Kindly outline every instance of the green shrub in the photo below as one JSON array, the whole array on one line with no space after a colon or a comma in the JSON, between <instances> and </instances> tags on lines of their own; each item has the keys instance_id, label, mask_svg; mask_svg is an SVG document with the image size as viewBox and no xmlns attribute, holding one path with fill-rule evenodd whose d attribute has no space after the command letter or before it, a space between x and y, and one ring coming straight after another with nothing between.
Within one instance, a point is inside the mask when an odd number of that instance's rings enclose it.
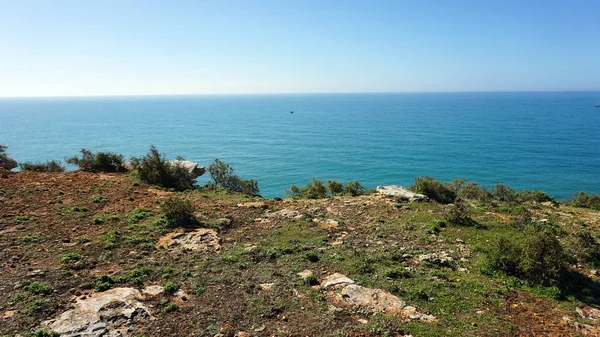
<instances>
[{"instance_id":1,"label":"green shrub","mask_svg":"<svg viewBox=\"0 0 600 337\"><path fill-rule=\"evenodd\" d=\"M104 275L100 275L102 276L97 277L94 282L94 289L99 292L102 292L110 289L115 282L110 276Z\"/></svg>"},{"instance_id":2,"label":"green shrub","mask_svg":"<svg viewBox=\"0 0 600 337\"><path fill-rule=\"evenodd\" d=\"M582 229L570 234L566 239L565 245L566 251L580 263L590 263L596 266L600 266L600 244L596 238L586 229Z\"/></svg>"},{"instance_id":3,"label":"green shrub","mask_svg":"<svg viewBox=\"0 0 600 337\"><path fill-rule=\"evenodd\" d=\"M523 231L526 227L527 226L532 224L533 222L532 213L526 208L522 207L518 206L520 207L515 207L514 215L512 216L511 217L511 223L514 227L520 231Z\"/></svg>"},{"instance_id":4,"label":"green shrub","mask_svg":"<svg viewBox=\"0 0 600 337\"><path fill-rule=\"evenodd\" d=\"M22 285L25 290L37 295L47 295L52 293L53 292L53 288L49 285L43 282L32 282L26 281L22 283Z\"/></svg>"},{"instance_id":5,"label":"green shrub","mask_svg":"<svg viewBox=\"0 0 600 337\"><path fill-rule=\"evenodd\" d=\"M59 162L55 160L51 160L44 163L29 163L31 162L24 163L20 163L19 166L22 171L46 172L64 172L66 167Z\"/></svg>"},{"instance_id":6,"label":"green shrub","mask_svg":"<svg viewBox=\"0 0 600 337\"><path fill-rule=\"evenodd\" d=\"M104 196L93 196L91 199L92 202L95 203L99 203L108 201L108 198Z\"/></svg>"},{"instance_id":7,"label":"green shrub","mask_svg":"<svg viewBox=\"0 0 600 337\"><path fill-rule=\"evenodd\" d=\"M491 194L494 199L499 201L513 203L518 201L517 196L517 195L514 189L507 185L503 185L499 183L495 183L497 184L491 189Z\"/></svg>"},{"instance_id":8,"label":"green shrub","mask_svg":"<svg viewBox=\"0 0 600 337\"><path fill-rule=\"evenodd\" d=\"M570 259L564 251L562 246L554 234L549 231L536 231L532 230L527 232L520 242L506 237L502 237L494 244L490 248L487 254L485 263L490 269L502 271L509 275L518 277L528 281L534 284L549 285L560 285L563 281L562 277L567 269L567 266Z\"/></svg>"},{"instance_id":9,"label":"green shrub","mask_svg":"<svg viewBox=\"0 0 600 337\"><path fill-rule=\"evenodd\" d=\"M344 187L344 194L352 196L357 196L362 195L366 193L366 189L357 181L349 181Z\"/></svg>"},{"instance_id":10,"label":"green shrub","mask_svg":"<svg viewBox=\"0 0 600 337\"><path fill-rule=\"evenodd\" d=\"M93 153L92 151L85 149L81 149L82 154L81 158L75 156L70 158L65 159L67 163L77 165L80 170L90 172L120 172L125 171L123 164L123 157L122 155L109 152L99 152Z\"/></svg>"},{"instance_id":11,"label":"green shrub","mask_svg":"<svg viewBox=\"0 0 600 337\"><path fill-rule=\"evenodd\" d=\"M293 198L298 198L302 196L301 191L301 190L298 186L294 185L291 185L289 189L285 190L285 193L289 196Z\"/></svg>"},{"instance_id":12,"label":"green shrub","mask_svg":"<svg viewBox=\"0 0 600 337\"><path fill-rule=\"evenodd\" d=\"M164 307L163 312L168 313L172 312L177 311L179 310L179 306L177 304L173 303L169 303Z\"/></svg>"},{"instance_id":13,"label":"green shrub","mask_svg":"<svg viewBox=\"0 0 600 337\"><path fill-rule=\"evenodd\" d=\"M141 180L150 184L161 186L167 188L173 188L179 190L183 190L192 188L196 182L194 175L185 168L179 165L169 163L162 154L159 153L155 146L151 146L149 151L145 157L141 158L131 158L132 165L138 172L140 180Z\"/></svg>"},{"instance_id":14,"label":"green shrub","mask_svg":"<svg viewBox=\"0 0 600 337\"><path fill-rule=\"evenodd\" d=\"M66 253L62 255L60 259L60 263L64 264L68 264L73 262L81 260L82 256L80 254L71 252L73 253Z\"/></svg>"},{"instance_id":15,"label":"green shrub","mask_svg":"<svg viewBox=\"0 0 600 337\"><path fill-rule=\"evenodd\" d=\"M568 203L572 206L577 207L588 208L596 210L600 210L600 195L596 194L588 194L582 191L573 194L572 199Z\"/></svg>"},{"instance_id":16,"label":"green shrub","mask_svg":"<svg viewBox=\"0 0 600 337\"><path fill-rule=\"evenodd\" d=\"M530 191L528 190L522 190L517 193L517 200L522 203L527 202L534 202L538 203L547 202L551 202L555 203L556 202L554 198L550 196L548 196L545 192L537 190Z\"/></svg>"},{"instance_id":17,"label":"green shrub","mask_svg":"<svg viewBox=\"0 0 600 337\"><path fill-rule=\"evenodd\" d=\"M110 231L102 235L102 239L104 248L107 249L112 249L116 247L118 243L119 238L121 237L121 233L119 231L113 230L115 231Z\"/></svg>"},{"instance_id":18,"label":"green shrub","mask_svg":"<svg viewBox=\"0 0 600 337\"><path fill-rule=\"evenodd\" d=\"M173 294L179 290L179 285L172 281L169 281L165 283L164 288L167 293L172 294Z\"/></svg>"},{"instance_id":19,"label":"green shrub","mask_svg":"<svg viewBox=\"0 0 600 337\"><path fill-rule=\"evenodd\" d=\"M448 209L446 211L444 215L445 220L450 223L456 225L469 225L473 222L470 216L470 206L465 202L457 198L452 206Z\"/></svg>"},{"instance_id":20,"label":"green shrub","mask_svg":"<svg viewBox=\"0 0 600 337\"><path fill-rule=\"evenodd\" d=\"M454 186L450 186L449 184L444 184L431 177L416 177L413 185L408 188L414 192L419 193L426 195L427 197L440 203L447 204L454 202L457 196Z\"/></svg>"},{"instance_id":21,"label":"green shrub","mask_svg":"<svg viewBox=\"0 0 600 337\"><path fill-rule=\"evenodd\" d=\"M60 335L60 334L50 330L37 329L31 336L34 337L59 337Z\"/></svg>"},{"instance_id":22,"label":"green shrub","mask_svg":"<svg viewBox=\"0 0 600 337\"><path fill-rule=\"evenodd\" d=\"M153 211L147 208L137 208L133 210L128 219L130 223L134 224L140 222L138 221L154 216Z\"/></svg>"},{"instance_id":23,"label":"green shrub","mask_svg":"<svg viewBox=\"0 0 600 337\"><path fill-rule=\"evenodd\" d=\"M186 199L176 196L170 196L162 202L160 209L168 223L170 227L182 227L193 226L198 224L198 222L194 215L195 209L190 200Z\"/></svg>"},{"instance_id":24,"label":"green shrub","mask_svg":"<svg viewBox=\"0 0 600 337\"><path fill-rule=\"evenodd\" d=\"M329 192L332 196L337 195L344 193L344 185L340 182L336 180L328 180L327 183L329 191Z\"/></svg>"},{"instance_id":25,"label":"green shrub","mask_svg":"<svg viewBox=\"0 0 600 337\"><path fill-rule=\"evenodd\" d=\"M234 174L234 169L228 164L216 158L213 163L209 165L208 170L212 180L209 186L214 187L221 187L226 189L230 192L235 193L233 192L242 193L248 195L258 195L259 191L258 182L252 179L248 180L241 179L241 178Z\"/></svg>"},{"instance_id":26,"label":"green shrub","mask_svg":"<svg viewBox=\"0 0 600 337\"><path fill-rule=\"evenodd\" d=\"M484 201L488 201L492 199L491 193L484 188L480 188L478 182L473 182L465 184L461 187L458 196L465 199L477 200Z\"/></svg>"}]
</instances>

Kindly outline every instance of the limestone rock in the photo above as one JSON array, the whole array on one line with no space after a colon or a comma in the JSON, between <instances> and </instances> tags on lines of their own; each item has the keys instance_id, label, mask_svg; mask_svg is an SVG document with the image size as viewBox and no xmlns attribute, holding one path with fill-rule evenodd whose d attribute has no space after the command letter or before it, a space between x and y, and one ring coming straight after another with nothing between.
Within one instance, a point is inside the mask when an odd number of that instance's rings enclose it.
<instances>
[{"instance_id":1,"label":"limestone rock","mask_svg":"<svg viewBox=\"0 0 600 337\"><path fill-rule=\"evenodd\" d=\"M453 261L453 258L446 253L447 252L441 251L443 252L420 255L418 258L419 262L426 262L443 266L450 266Z\"/></svg>"},{"instance_id":2,"label":"limestone rock","mask_svg":"<svg viewBox=\"0 0 600 337\"><path fill-rule=\"evenodd\" d=\"M178 166L185 168L192 176L194 178L201 176L206 172L206 167L198 167L199 164L191 161L181 160L170 160L167 162L171 165Z\"/></svg>"},{"instance_id":3,"label":"limestone rock","mask_svg":"<svg viewBox=\"0 0 600 337\"><path fill-rule=\"evenodd\" d=\"M302 215L297 211L284 208L278 211L265 213L265 217L270 218L282 218L289 219L302 217Z\"/></svg>"},{"instance_id":4,"label":"limestone rock","mask_svg":"<svg viewBox=\"0 0 600 337\"><path fill-rule=\"evenodd\" d=\"M313 222L317 223L321 228L326 230L335 229L339 227L339 223L335 220L331 219L327 219L325 220L316 218L312 220L314 221Z\"/></svg>"},{"instance_id":5,"label":"limestone rock","mask_svg":"<svg viewBox=\"0 0 600 337\"><path fill-rule=\"evenodd\" d=\"M103 292L95 293L87 297L77 298L73 309L63 312L57 319L44 322L42 324L63 336L69 337L90 336L101 336L114 337L128 336L128 331L132 329L135 323L144 319L151 318L149 311L139 300L142 296L138 290L131 288L116 288Z\"/></svg>"},{"instance_id":6,"label":"limestone rock","mask_svg":"<svg viewBox=\"0 0 600 337\"><path fill-rule=\"evenodd\" d=\"M304 270L296 274L304 280L306 280L312 277L313 277L313 272L309 270Z\"/></svg>"},{"instance_id":7,"label":"limestone rock","mask_svg":"<svg viewBox=\"0 0 600 337\"><path fill-rule=\"evenodd\" d=\"M184 252L188 251L195 252L199 252L220 253L221 248L220 239L217 235L217 232L211 229L199 228L189 232L182 230L168 234L160 238L156 246L157 248L161 248L176 252Z\"/></svg>"},{"instance_id":8,"label":"limestone rock","mask_svg":"<svg viewBox=\"0 0 600 337\"><path fill-rule=\"evenodd\" d=\"M321 286L322 288L326 288L334 286L352 284L355 282L344 275L339 273L334 273L322 279Z\"/></svg>"},{"instance_id":9,"label":"limestone rock","mask_svg":"<svg viewBox=\"0 0 600 337\"><path fill-rule=\"evenodd\" d=\"M424 201L428 200L427 196L417 193L411 191L401 186L395 185L390 185L388 186L379 186L375 189L378 193L389 196L396 196L400 199L405 200L412 202L417 201Z\"/></svg>"},{"instance_id":10,"label":"limestone rock","mask_svg":"<svg viewBox=\"0 0 600 337\"><path fill-rule=\"evenodd\" d=\"M148 286L143 289L142 288L142 293L146 295L152 296L156 296L164 293L165 291L164 287L163 287L159 285L150 285L152 286Z\"/></svg>"},{"instance_id":11,"label":"limestone rock","mask_svg":"<svg viewBox=\"0 0 600 337\"><path fill-rule=\"evenodd\" d=\"M436 320L435 316L423 314L417 311L415 307L409 306L403 301L397 297L381 289L373 289L364 287L354 284L349 284L340 291L344 301L354 308L365 308L375 312L381 312L401 319L418 320L432 322Z\"/></svg>"}]
</instances>

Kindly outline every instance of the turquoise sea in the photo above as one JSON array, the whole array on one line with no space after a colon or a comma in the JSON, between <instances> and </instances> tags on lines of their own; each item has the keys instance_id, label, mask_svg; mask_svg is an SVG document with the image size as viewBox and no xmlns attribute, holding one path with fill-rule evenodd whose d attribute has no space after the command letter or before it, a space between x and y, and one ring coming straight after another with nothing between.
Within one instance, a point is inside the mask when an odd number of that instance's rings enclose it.
<instances>
[{"instance_id":1,"label":"turquoise sea","mask_svg":"<svg viewBox=\"0 0 600 337\"><path fill-rule=\"evenodd\" d=\"M366 187L390 184L410 185L416 176L430 175L442 180L463 177L489 187L499 181L518 189L541 189L560 199L567 198L577 190L600 193L600 108L592 107L600 98L600 92L528 92L524 93L407 93L179 96L78 98L22 98L0 99L0 143L8 146L9 154L18 161L42 161L76 155L81 148L122 153L127 157L144 155L152 143L170 159L179 155L207 166L217 157L231 164L241 177L258 179L263 197L281 196L291 184L304 185L313 177L323 179L358 180ZM200 177L199 184L208 179Z\"/></svg>"}]
</instances>

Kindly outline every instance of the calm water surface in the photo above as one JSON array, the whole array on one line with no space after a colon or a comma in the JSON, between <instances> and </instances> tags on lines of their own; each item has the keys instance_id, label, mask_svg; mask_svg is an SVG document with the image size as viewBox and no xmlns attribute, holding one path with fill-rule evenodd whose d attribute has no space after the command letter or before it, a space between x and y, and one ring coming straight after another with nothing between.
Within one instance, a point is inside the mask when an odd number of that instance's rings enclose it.
<instances>
[{"instance_id":1,"label":"calm water surface","mask_svg":"<svg viewBox=\"0 0 600 337\"><path fill-rule=\"evenodd\" d=\"M313 176L321 179L358 180L367 187L388 184L410 185L416 176L429 175L446 181L460 176L489 187L499 181L519 189L541 189L558 198L566 198L579 189L600 194L600 108L592 107L600 98L600 92L547 93L440 93L372 94L250 95L93 98L0 99L0 143L8 146L10 155L18 161L42 161L75 155L82 148L123 153L126 157L144 155L152 143L170 158L178 156L207 165L217 157L231 164L241 177L258 179L262 195L267 197L282 196L290 184L306 184ZM202 176L198 182L203 183L208 179Z\"/></svg>"}]
</instances>

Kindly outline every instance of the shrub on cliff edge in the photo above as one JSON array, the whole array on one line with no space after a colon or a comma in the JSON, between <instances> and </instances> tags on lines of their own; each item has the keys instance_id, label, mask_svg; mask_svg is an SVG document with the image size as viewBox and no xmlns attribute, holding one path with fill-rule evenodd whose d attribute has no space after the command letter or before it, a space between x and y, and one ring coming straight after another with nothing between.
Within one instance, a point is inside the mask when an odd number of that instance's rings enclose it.
<instances>
[{"instance_id":1,"label":"shrub on cliff edge","mask_svg":"<svg viewBox=\"0 0 600 337\"><path fill-rule=\"evenodd\" d=\"M131 158L131 162L134 169L137 169L139 176L141 180L150 184L161 186L167 188L173 188L179 190L185 190L193 187L196 182L195 177L185 168L179 165L174 165L169 163L162 154L159 153L155 146L151 146L149 151L144 158Z\"/></svg>"},{"instance_id":2,"label":"shrub on cliff edge","mask_svg":"<svg viewBox=\"0 0 600 337\"><path fill-rule=\"evenodd\" d=\"M82 156L80 158L76 156L64 159L69 164L73 164L78 166L80 170L88 172L121 172L125 171L123 164L123 155L109 152L98 152L94 153L91 151L83 148L81 151Z\"/></svg>"},{"instance_id":3,"label":"shrub on cliff edge","mask_svg":"<svg viewBox=\"0 0 600 337\"><path fill-rule=\"evenodd\" d=\"M208 170L212 180L208 185L210 187L221 187L226 189L230 192L242 193L248 195L258 195L259 191L258 182L252 179L245 180L234 174L234 169L228 164L216 158L213 163L209 165Z\"/></svg>"}]
</instances>

